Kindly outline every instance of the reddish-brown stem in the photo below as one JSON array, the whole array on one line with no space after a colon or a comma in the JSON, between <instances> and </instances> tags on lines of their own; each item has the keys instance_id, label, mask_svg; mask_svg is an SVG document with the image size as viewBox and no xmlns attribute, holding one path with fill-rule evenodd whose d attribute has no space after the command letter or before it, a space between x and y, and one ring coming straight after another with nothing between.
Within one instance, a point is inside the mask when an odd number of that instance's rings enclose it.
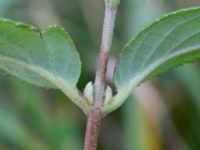
<instances>
[{"instance_id":1,"label":"reddish-brown stem","mask_svg":"<svg viewBox=\"0 0 200 150\"><path fill-rule=\"evenodd\" d=\"M107 64L109 56L109 51L111 46L115 21L117 7L112 5L113 4L109 1L105 0L105 12L103 28L102 39L100 51L97 68L96 76L94 86L94 104L93 111L88 114L86 132L85 139L84 150L96 150L99 131L100 126L102 117L102 112L101 110L104 102L105 84L105 78L107 66Z\"/></svg>"},{"instance_id":2,"label":"reddish-brown stem","mask_svg":"<svg viewBox=\"0 0 200 150\"><path fill-rule=\"evenodd\" d=\"M86 131L85 137L84 150L96 150L97 144L98 141L97 141L99 133L99 130L101 122L102 116L101 111L102 110L97 108L95 109L91 112L88 115Z\"/></svg>"},{"instance_id":3,"label":"reddish-brown stem","mask_svg":"<svg viewBox=\"0 0 200 150\"><path fill-rule=\"evenodd\" d=\"M94 98L95 102L94 104L95 108L101 108L103 104L104 99L105 85L105 77L106 73L107 65L109 54L107 51L101 51L99 58L98 63L95 82L94 87Z\"/></svg>"}]
</instances>

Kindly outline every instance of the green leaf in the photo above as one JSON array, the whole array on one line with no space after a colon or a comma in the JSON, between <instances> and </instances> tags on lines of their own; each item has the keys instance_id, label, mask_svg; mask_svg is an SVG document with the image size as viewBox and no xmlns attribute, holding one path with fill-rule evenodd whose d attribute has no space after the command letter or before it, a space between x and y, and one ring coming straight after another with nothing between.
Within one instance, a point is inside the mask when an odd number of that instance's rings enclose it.
<instances>
[{"instance_id":1,"label":"green leaf","mask_svg":"<svg viewBox=\"0 0 200 150\"><path fill-rule=\"evenodd\" d=\"M181 64L187 62L192 61L200 57L200 8L189 8L191 9L180 10L176 12L171 13L156 21L141 32L131 42L126 45L121 54L117 63L114 78L118 93L114 98L113 103L107 110L111 110L115 109L121 105L130 93L132 89L143 81L159 74L173 67Z\"/></svg>"},{"instance_id":2,"label":"green leaf","mask_svg":"<svg viewBox=\"0 0 200 150\"><path fill-rule=\"evenodd\" d=\"M41 32L37 29L31 26L24 24L3 19L0 19L0 68L6 72L19 78L22 80L40 87L52 88L59 89L65 93L69 98L83 109L86 108L83 103L82 98L77 90L76 85L80 75L81 65L79 56L72 41L67 33L61 28L57 26L52 26L45 30Z\"/></svg>"}]
</instances>

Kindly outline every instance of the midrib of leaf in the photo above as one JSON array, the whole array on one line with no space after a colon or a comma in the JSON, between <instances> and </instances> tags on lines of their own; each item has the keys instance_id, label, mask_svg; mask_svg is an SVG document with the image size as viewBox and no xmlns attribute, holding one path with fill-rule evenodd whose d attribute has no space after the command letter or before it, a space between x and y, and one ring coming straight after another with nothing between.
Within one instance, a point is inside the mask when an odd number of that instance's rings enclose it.
<instances>
[{"instance_id":1,"label":"midrib of leaf","mask_svg":"<svg viewBox=\"0 0 200 150\"><path fill-rule=\"evenodd\" d=\"M31 58L29 58L29 56L24 53L22 52L24 51L20 51L22 49L17 45L15 45L15 50L19 51L18 52L19 54L20 52L20 56L24 56L22 57L27 60L27 62L31 64L31 65L35 65L34 64ZM0 40L6 42L6 44L7 44L11 46L13 45L9 43L9 41L2 38L0 38ZM6 38L6 34L4 37Z\"/></svg>"},{"instance_id":2,"label":"midrib of leaf","mask_svg":"<svg viewBox=\"0 0 200 150\"><path fill-rule=\"evenodd\" d=\"M6 40L4 39L7 39L7 35L11 33L12 32L14 32L18 30L19 29L12 27L14 28L5 34L3 34L5 35L1 37L0 40L3 40L5 43L6 41L6 44L10 45L11 47L11 45L8 40ZM31 62L29 63L34 64L30 58L21 51L20 50L21 48L19 46L15 45L15 49L16 49L19 51L17 52L21 54L19 55L23 55L26 60L27 58L28 62ZM29 38L28 36L27 38Z\"/></svg>"},{"instance_id":3,"label":"midrib of leaf","mask_svg":"<svg viewBox=\"0 0 200 150\"><path fill-rule=\"evenodd\" d=\"M166 33L167 34L163 36L158 44L154 49L152 52L151 50L149 55L147 55L147 57L145 59L144 63L143 63L140 71L139 72L144 69L145 66L150 57L159 49L159 45L160 47L162 42L163 43L165 40L166 39L168 38L171 33L181 26L186 24L190 22L189 21L195 20L200 17L200 15L198 16L196 16L189 19L180 23L179 21L176 27L175 25L174 28L173 28ZM175 47L173 48L168 51L167 52L163 57L167 57L165 56L168 55ZM180 44L186 40L188 38L184 39L183 39ZM200 31L196 32L199 33L199 32ZM194 35L193 33L192 35ZM178 43L177 45L179 45ZM148 35L149 37L149 34Z\"/></svg>"},{"instance_id":4,"label":"midrib of leaf","mask_svg":"<svg viewBox=\"0 0 200 150\"><path fill-rule=\"evenodd\" d=\"M171 60L175 59L177 57L181 57L188 54L188 53L195 52L197 51L195 50L199 50L200 44L199 47L195 48L195 46L192 51L190 48L188 52L188 49L182 50L182 52L178 52L173 54L174 55L170 55L164 59L162 58L161 58L156 62L152 64L144 71L135 77L134 76L134 80L131 81L124 86L118 89L118 93L114 96L112 101L112 105L104 107L103 109L104 115L108 114L119 107L119 106L123 104L125 99L127 98L133 87L137 86L140 82L144 80L144 77L150 74L156 68L163 65L164 62L169 62ZM199 56L196 58L200 58L200 54Z\"/></svg>"},{"instance_id":5,"label":"midrib of leaf","mask_svg":"<svg viewBox=\"0 0 200 150\"><path fill-rule=\"evenodd\" d=\"M200 40L198 43L198 39L200 39L200 8L190 8L171 13L167 15L156 21L146 28L137 36L127 44L120 55L121 61L117 65L117 79L116 76L114 78L118 92L113 98L111 105L104 108L105 115L119 107L125 100L131 92L132 89L146 79L159 74L166 70L182 63L192 61L200 57ZM156 32L158 28L158 34ZM121 58L122 54L124 56Z\"/></svg>"},{"instance_id":6,"label":"midrib of leaf","mask_svg":"<svg viewBox=\"0 0 200 150\"><path fill-rule=\"evenodd\" d=\"M29 65L28 63L25 63L21 61L8 57L0 55L0 60L2 60L8 62L12 64L16 64L25 68L28 70L30 70L36 73L40 76L46 80L46 79L52 83L57 87L60 89L64 89L65 88L69 90L69 91L73 93L71 89L67 87L73 87L75 89L74 85L71 85L65 81L56 77L43 69L33 64Z\"/></svg>"},{"instance_id":7,"label":"midrib of leaf","mask_svg":"<svg viewBox=\"0 0 200 150\"><path fill-rule=\"evenodd\" d=\"M63 80L58 77L56 77L43 69L32 64L30 65L21 61L8 57L0 55L0 61L9 62L7 63L18 65L27 69L27 70L31 70L31 71L36 73L40 76L46 80L50 81L52 83L65 94L76 104L80 106L81 105L81 107L87 114L88 109L89 109L87 105L82 101L82 102L80 105L80 101L78 100L82 99L83 101L83 98L77 93L79 93L77 89L74 85L70 85L70 83L65 83L67 82Z\"/></svg>"},{"instance_id":8,"label":"midrib of leaf","mask_svg":"<svg viewBox=\"0 0 200 150\"><path fill-rule=\"evenodd\" d=\"M143 36L143 41L139 41L137 41L138 37L137 37L132 40L126 45L124 49L128 49L126 48L133 42L131 41L135 41L135 43L139 43L140 44L136 44L134 48L132 55L131 53L132 58L133 58L139 57L135 55L138 54L137 51L137 49L141 49L141 47L144 43L144 42L149 36L152 32L152 31L148 31L147 29L151 29L151 28L155 23L158 27L158 25L161 25L165 23L166 22L162 22L160 21L164 21L168 19L167 17L174 14L177 14L179 11L174 13L174 12L164 16L164 17L160 19L153 23L141 32L140 33L141 36ZM191 20L193 20L199 17L199 15L194 17L189 16L191 17L185 21L185 20L180 23L179 21L175 22L176 23L181 25L182 24L185 22L187 22ZM141 71L144 65L144 63L142 67L140 66L138 71L136 67L134 71L138 73ZM118 78L122 78L119 76L123 76L124 73L120 71L118 73ZM126 78L132 78L132 74L129 74L129 72L127 72L126 76L129 76ZM131 64L134 62L128 61L126 62L127 66L127 70L130 63ZM186 13L187 13L188 10L179 10L181 11L179 12ZM140 59L144 60L145 63L147 61L147 59L143 57ZM193 8L190 10L196 10L199 8ZM176 29L176 24L174 24L174 25ZM160 44L160 42L156 43L159 44ZM153 31L156 32L155 29ZM170 29L170 31L172 30L174 29ZM121 85L117 85L118 87ZM147 57L146 54L145 57ZM159 40L161 41L160 38ZM122 52L121 55L123 52L122 50ZM148 51L151 52L153 51ZM135 59L131 59L133 60Z\"/></svg>"},{"instance_id":9,"label":"midrib of leaf","mask_svg":"<svg viewBox=\"0 0 200 150\"><path fill-rule=\"evenodd\" d=\"M0 29L1 37L0 35L1 46L0 63L0 68L10 74L14 75L22 80L27 81L27 82L41 87L54 88L59 89L84 111L86 113L90 112L91 107L86 100L79 91L76 86L78 79L80 75L80 70L81 64L79 55L77 52L73 42L68 34L64 30L63 28L56 26L51 26L45 30L39 33L38 29L28 25L1 18L0 21L1 28Z\"/></svg>"},{"instance_id":10,"label":"midrib of leaf","mask_svg":"<svg viewBox=\"0 0 200 150\"><path fill-rule=\"evenodd\" d=\"M161 45L162 41L166 40L168 36L169 36L171 32L175 30L180 26L186 23L186 24L191 22L189 21L195 20L200 17L200 15L193 17L188 18L190 19L183 20L180 24L180 21L177 21L177 24L174 24L174 27L170 29L167 33L163 38L161 36L161 39L153 49L153 51L148 51L150 54L147 55L147 57L145 53L145 57L142 58L143 62L142 67L140 65L140 70L137 70L137 74L140 74L142 70L143 70L145 66L146 68L145 63L150 60L151 60L149 63L152 63L152 59L147 59L151 57L148 55L153 55L150 53L154 53L157 49L158 51L159 46ZM166 23L165 22L161 22L168 19L167 17L171 15L176 14L180 12L184 13L188 11L186 8L186 10L182 10L175 12L169 14L164 16L163 18L159 19L155 22L153 23L141 32L140 33L142 37L143 35L143 41L138 41L141 43L136 45L134 48L132 55L132 60L134 60L138 51L136 50L140 49L141 51L141 47L146 39L149 37L152 32L151 29L149 32L148 29L150 29L155 23L157 27L159 25ZM138 42L136 39L140 37L136 37L136 38L132 40L126 45L124 49L128 49L128 47L133 41ZM161 57L166 57L167 54L170 53L171 49L173 52L173 50L178 44L175 47L171 48L170 52L169 50L166 51L166 55L165 55ZM187 37L181 41L180 44L186 40L187 40L188 37ZM197 10L200 8L193 8L190 10ZM129 62L130 64L133 62L129 61L127 63L126 61L128 67ZM122 77L124 73L122 72L120 72L120 73ZM195 32L194 34L198 34L199 30L198 32ZM155 29L152 31L156 32ZM120 53L123 54L123 53L124 52ZM164 53L160 54L163 55L163 54ZM131 74L128 75L131 76ZM117 86L119 87L118 84ZM193 36L193 32L192 34Z\"/></svg>"},{"instance_id":11,"label":"midrib of leaf","mask_svg":"<svg viewBox=\"0 0 200 150\"><path fill-rule=\"evenodd\" d=\"M165 57L161 58L155 62L150 65L147 69L144 70L146 71L141 72L140 75L136 76L135 84L136 84L137 86L138 82L142 81L143 78L147 75L151 73L156 68L163 65L164 63L176 58L177 57L181 57L188 54L192 52L196 52L196 50L199 50L200 45L197 47L182 49L181 52L177 52L173 54L169 55L167 56L169 57ZM131 83L133 84L134 79Z\"/></svg>"},{"instance_id":12,"label":"midrib of leaf","mask_svg":"<svg viewBox=\"0 0 200 150\"><path fill-rule=\"evenodd\" d=\"M167 59L164 58L169 58L169 59L173 57L173 55L172 53L172 57L168 56L168 55L174 51L174 49L175 49L188 40L199 34L200 34L200 29L199 31L194 33L188 37L187 37L184 39L179 43L172 48L168 51L167 51L165 55L160 58L162 61L162 59L166 61ZM144 64L138 74L142 74L143 69L144 71L145 66ZM179 57L181 53L181 52L180 53L180 54L178 54L178 53L177 51L177 56L179 55ZM184 52L183 51L182 49L178 50L180 51ZM154 65L157 67L159 66ZM176 52L175 55L174 56L176 56ZM156 62L158 61L159 62L157 59ZM161 61L160 61L161 63L163 62ZM147 59L150 57L146 58Z\"/></svg>"},{"instance_id":13,"label":"midrib of leaf","mask_svg":"<svg viewBox=\"0 0 200 150\"><path fill-rule=\"evenodd\" d=\"M166 23L164 22L160 22L163 21L166 19L169 19L166 17L173 14L177 14L173 12L171 13L170 14L163 17L164 18L159 19L155 22L154 22L142 31L139 33L144 34L145 34L144 41L151 35L148 35L152 33L152 31L150 31L146 32L147 29L151 28L154 24L159 23L156 25L160 25ZM199 17L200 17L200 15L198 16L193 17L188 20L185 21L185 20L182 22L174 22L177 23L177 26L176 26L168 31L164 37L162 38L161 39L157 46L159 46L162 41L166 39L166 38L173 30L177 28L181 25L188 22L188 21L193 20ZM126 45L124 49L126 49L130 44L131 43L133 42L131 41L136 41L138 37L137 37L135 38L134 38ZM136 48L135 46L134 49L140 49L141 45L142 47L143 42L141 40L140 42L140 46L139 44ZM137 51L134 51L133 56L134 58ZM195 7L194 10L196 9ZM183 11L182 9L181 11Z\"/></svg>"}]
</instances>

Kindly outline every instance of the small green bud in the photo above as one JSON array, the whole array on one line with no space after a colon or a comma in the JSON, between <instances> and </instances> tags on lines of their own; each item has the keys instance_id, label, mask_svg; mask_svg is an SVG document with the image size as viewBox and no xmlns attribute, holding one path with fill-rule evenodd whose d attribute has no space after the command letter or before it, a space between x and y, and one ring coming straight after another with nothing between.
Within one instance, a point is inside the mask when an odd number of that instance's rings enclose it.
<instances>
[{"instance_id":1,"label":"small green bud","mask_svg":"<svg viewBox=\"0 0 200 150\"><path fill-rule=\"evenodd\" d=\"M108 103L109 105L112 100L112 95L113 97L112 93L112 89L108 86L107 85L105 92L104 106L108 105Z\"/></svg>"},{"instance_id":2,"label":"small green bud","mask_svg":"<svg viewBox=\"0 0 200 150\"><path fill-rule=\"evenodd\" d=\"M83 93L84 95L92 106L93 104L93 86L92 82L91 82L87 83L87 84L85 88Z\"/></svg>"},{"instance_id":3,"label":"small green bud","mask_svg":"<svg viewBox=\"0 0 200 150\"><path fill-rule=\"evenodd\" d=\"M105 3L112 6L114 8L115 8L120 4L120 0L105 0Z\"/></svg>"}]
</instances>

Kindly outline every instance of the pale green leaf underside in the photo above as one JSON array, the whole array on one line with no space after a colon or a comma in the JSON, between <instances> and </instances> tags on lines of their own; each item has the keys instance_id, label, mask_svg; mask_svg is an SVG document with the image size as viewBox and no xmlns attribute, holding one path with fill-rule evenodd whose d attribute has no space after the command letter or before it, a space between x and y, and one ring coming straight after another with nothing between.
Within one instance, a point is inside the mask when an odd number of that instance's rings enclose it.
<instances>
[{"instance_id":1,"label":"pale green leaf underside","mask_svg":"<svg viewBox=\"0 0 200 150\"><path fill-rule=\"evenodd\" d=\"M10 20L0 19L0 69L4 71L21 79L22 80L40 87L54 88L59 89L75 102L80 98L76 86L78 80L80 75L81 65L79 56L72 41L67 33L61 28L57 26L53 26L41 32L37 29L31 26L24 24L11 21Z\"/></svg>"},{"instance_id":2,"label":"pale green leaf underside","mask_svg":"<svg viewBox=\"0 0 200 150\"><path fill-rule=\"evenodd\" d=\"M141 32L136 36L136 38L126 45L120 56L116 65L116 68L114 78L115 83L118 90L118 94L114 97L114 101L113 107L118 107L118 101L123 102L125 98L129 95L132 89L143 81L151 77L159 74L173 67L188 61L192 61L195 59L200 58L200 8L192 8L188 9L182 10L167 15L160 19L156 21Z\"/></svg>"},{"instance_id":3,"label":"pale green leaf underside","mask_svg":"<svg viewBox=\"0 0 200 150\"><path fill-rule=\"evenodd\" d=\"M200 11L199 7L194 9L186 10L182 10L176 13L173 13L157 21L148 27L144 30L132 41L125 47L122 53L119 58L116 68L115 79L116 86L119 88L136 80L140 79L140 81L136 81L139 83L150 76L156 75L161 73L167 70L167 69L183 63L187 61L190 61L200 57L200 50L199 52L200 44Z\"/></svg>"}]
</instances>

